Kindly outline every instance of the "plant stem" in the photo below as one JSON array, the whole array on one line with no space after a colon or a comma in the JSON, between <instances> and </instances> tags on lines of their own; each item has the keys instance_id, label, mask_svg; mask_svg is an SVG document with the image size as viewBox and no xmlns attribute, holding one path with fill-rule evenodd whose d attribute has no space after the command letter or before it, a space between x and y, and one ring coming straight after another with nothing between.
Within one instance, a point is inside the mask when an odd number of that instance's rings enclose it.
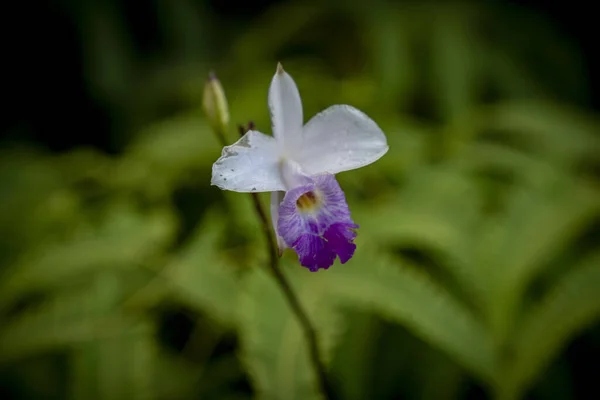
<instances>
[{"instance_id":1,"label":"plant stem","mask_svg":"<svg viewBox=\"0 0 600 400\"><path fill-rule=\"evenodd\" d=\"M292 287L280 268L279 261L278 251L275 238L269 220L260 200L258 193L251 193L252 198L256 212L260 220L267 244L267 249L269 256L269 266L273 275L284 294L294 314L302 327L309 350L310 359L316 374L320 390L326 399L333 400L337 397L334 392L321 357L319 349L317 332L300 302ZM244 127L239 126L240 135L244 134ZM247 130L254 129L253 123L250 122Z\"/></svg>"}]
</instances>

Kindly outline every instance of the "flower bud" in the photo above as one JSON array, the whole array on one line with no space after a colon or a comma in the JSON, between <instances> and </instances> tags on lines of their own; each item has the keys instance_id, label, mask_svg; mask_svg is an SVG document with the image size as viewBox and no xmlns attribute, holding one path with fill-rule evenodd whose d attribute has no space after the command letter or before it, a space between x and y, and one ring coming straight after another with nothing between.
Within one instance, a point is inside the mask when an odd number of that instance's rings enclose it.
<instances>
[{"instance_id":1,"label":"flower bud","mask_svg":"<svg viewBox=\"0 0 600 400\"><path fill-rule=\"evenodd\" d=\"M212 71L204 87L202 106L206 117L219 140L223 145L227 144L226 136L229 123L229 116L228 105L223 88L220 82Z\"/></svg>"}]
</instances>

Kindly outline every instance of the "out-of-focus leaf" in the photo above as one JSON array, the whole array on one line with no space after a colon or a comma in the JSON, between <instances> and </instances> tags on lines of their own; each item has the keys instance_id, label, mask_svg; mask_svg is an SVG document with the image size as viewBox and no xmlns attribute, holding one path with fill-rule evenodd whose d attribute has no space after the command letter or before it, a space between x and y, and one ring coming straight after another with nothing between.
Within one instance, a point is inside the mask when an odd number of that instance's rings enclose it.
<instances>
[{"instance_id":1,"label":"out-of-focus leaf","mask_svg":"<svg viewBox=\"0 0 600 400\"><path fill-rule=\"evenodd\" d=\"M255 389L261 399L318 399L322 396L318 391L315 373L309 360L307 347L304 334L296 318L293 314L280 288L264 269L254 269L247 278L245 289L239 296L240 327L242 348L241 357L253 380ZM313 274L295 264L293 269L283 268L319 334L321 352L326 362L330 357L332 348L343 327L338 315L331 307L333 301L328 288L318 274Z\"/></svg>"},{"instance_id":2,"label":"out-of-focus leaf","mask_svg":"<svg viewBox=\"0 0 600 400\"><path fill-rule=\"evenodd\" d=\"M402 14L398 12L396 8L388 7L383 1L380 7L370 8L361 11L367 14L367 33L372 41L371 49L372 53L374 74L379 81L378 99L382 100L387 104L393 104L399 102L401 106L406 106L409 99L409 94L413 93L415 78L414 68L415 64L411 62L410 44L412 38L408 29L403 29L404 25L397 22L403 21Z\"/></svg>"},{"instance_id":3,"label":"out-of-focus leaf","mask_svg":"<svg viewBox=\"0 0 600 400\"><path fill-rule=\"evenodd\" d=\"M316 6L318 5L302 2L280 3L271 8L261 16L261 18L254 22L252 28L234 44L232 52L235 59L240 60L251 60L249 59L261 60L268 59L279 50L287 44L294 35L302 31L309 23L322 16L327 12L327 8ZM282 14L289 18L281 18ZM272 34L277 31L277 35ZM252 69L252 64L248 66Z\"/></svg>"},{"instance_id":4,"label":"out-of-focus leaf","mask_svg":"<svg viewBox=\"0 0 600 400\"><path fill-rule=\"evenodd\" d=\"M481 47L481 55L486 73L488 74L493 85L493 90L498 91L498 96L502 98L515 99L543 98L545 93L543 86L536 80L534 75L526 66L523 62L510 55L506 50L496 46L488 46Z\"/></svg>"},{"instance_id":5,"label":"out-of-focus leaf","mask_svg":"<svg viewBox=\"0 0 600 400\"><path fill-rule=\"evenodd\" d=\"M122 160L114 174L115 186L123 188L143 188L146 192L159 196L166 196L171 193L175 186L183 181L197 181L201 179L208 183L210 179L210 167L220 154L220 148L214 135L203 120L193 115L184 115L151 125L139 135L139 139L130 146L126 157Z\"/></svg>"},{"instance_id":6,"label":"out-of-focus leaf","mask_svg":"<svg viewBox=\"0 0 600 400\"><path fill-rule=\"evenodd\" d=\"M98 338L85 344L76 346L71 356L72 376L70 391L71 399L76 400L82 399L99 400L136 399L160 399L158 387L164 378L156 375L155 367L156 349L150 326L145 327L139 326L135 329L125 328L115 336L107 338Z\"/></svg>"},{"instance_id":7,"label":"out-of-focus leaf","mask_svg":"<svg viewBox=\"0 0 600 400\"><path fill-rule=\"evenodd\" d=\"M207 40L199 40L207 36L207 26L210 20L201 17L205 16L198 9L199 3L188 0L174 2L161 0L156 2L158 10L157 14L167 40L167 45L175 54L180 63L201 60L207 56L207 48L209 44Z\"/></svg>"},{"instance_id":8,"label":"out-of-focus leaf","mask_svg":"<svg viewBox=\"0 0 600 400\"><path fill-rule=\"evenodd\" d=\"M3 395L8 394L8 398L15 399L29 399L52 398L56 399L65 398L68 377L63 368L57 368L65 358L60 355L55 353L48 353L44 354L36 354L35 356L7 365L0 369L0 385Z\"/></svg>"},{"instance_id":9,"label":"out-of-focus leaf","mask_svg":"<svg viewBox=\"0 0 600 400\"><path fill-rule=\"evenodd\" d=\"M463 369L450 358L447 355L433 349L429 349L429 351L425 351L422 364L421 373L421 380L420 384L421 392L418 399L425 400L435 400L443 398L460 398L464 375Z\"/></svg>"},{"instance_id":10,"label":"out-of-focus leaf","mask_svg":"<svg viewBox=\"0 0 600 400\"><path fill-rule=\"evenodd\" d=\"M104 183L110 174L114 159L96 149L84 147L74 149L69 152L53 155L50 159L55 170L61 173L62 183L71 185L81 183L87 179L99 182Z\"/></svg>"},{"instance_id":11,"label":"out-of-focus leaf","mask_svg":"<svg viewBox=\"0 0 600 400\"><path fill-rule=\"evenodd\" d=\"M329 271L327 279L331 279L330 290L346 305L354 304L374 310L390 320L403 324L415 334L450 355L473 374L489 382L494 375L494 355L491 343L483 326L459 303L446 292L443 287L438 286L425 274L407 267L380 254L376 255L374 248L369 249L368 245L362 247L353 261L341 268Z\"/></svg>"},{"instance_id":12,"label":"out-of-focus leaf","mask_svg":"<svg viewBox=\"0 0 600 400\"><path fill-rule=\"evenodd\" d=\"M77 222L80 212L80 202L76 195L67 188L67 181L56 167L52 158L31 148L24 147L4 150L0 157L0 222L0 257L4 258L4 262L12 262L14 257L18 256L22 250L38 243L47 235L56 235L62 233Z\"/></svg>"},{"instance_id":13,"label":"out-of-focus leaf","mask_svg":"<svg viewBox=\"0 0 600 400\"><path fill-rule=\"evenodd\" d=\"M198 394L199 398L237 399L241 400L250 397L235 390L235 386L240 383L240 378L243 378L245 372L239 359L236 354L228 354L220 357L209 364L203 371L200 382L201 387Z\"/></svg>"},{"instance_id":14,"label":"out-of-focus leaf","mask_svg":"<svg viewBox=\"0 0 600 400\"><path fill-rule=\"evenodd\" d=\"M464 168L467 172L477 172L506 174L511 177L519 177L519 179L532 179L531 176L541 169L548 166L548 162L533 155L502 145L491 143L482 142L480 143L471 143L464 147L461 152L457 153L452 159L453 164L460 168Z\"/></svg>"},{"instance_id":15,"label":"out-of-focus leaf","mask_svg":"<svg viewBox=\"0 0 600 400\"><path fill-rule=\"evenodd\" d=\"M203 373L206 373L206 365L199 363L191 363L179 356L169 354L162 349L155 349L156 353L154 361L154 372L152 376L154 380L154 386L156 394L153 398L162 399L184 400L192 398L197 392L198 388L198 384Z\"/></svg>"},{"instance_id":16,"label":"out-of-focus leaf","mask_svg":"<svg viewBox=\"0 0 600 400\"><path fill-rule=\"evenodd\" d=\"M252 197L248 194L232 192L225 192L224 194L227 204L227 210L229 219L241 233L246 234L257 244L261 244L262 237L263 235L257 235L256 233L261 231L262 227L261 223L257 216ZM263 206L266 206L270 200L270 196L260 196ZM264 250L261 246L260 251Z\"/></svg>"},{"instance_id":17,"label":"out-of-focus leaf","mask_svg":"<svg viewBox=\"0 0 600 400\"><path fill-rule=\"evenodd\" d=\"M101 269L128 268L137 267L151 256L157 256L172 239L175 227L173 216L165 212L143 215L127 204L118 204L110 209L99 227L95 229L89 226L73 233L69 240L56 242L41 246L23 257L0 281L0 309L9 306L10 302L27 291L53 288L72 278Z\"/></svg>"},{"instance_id":18,"label":"out-of-focus leaf","mask_svg":"<svg viewBox=\"0 0 600 400\"><path fill-rule=\"evenodd\" d=\"M569 176L565 176L557 171L544 169L535 175L536 179L525 188L515 189L513 196L509 199L506 214L498 220L493 220L483 236L483 241L476 247L479 251L479 264L486 272L485 276L488 283L490 302L493 302L492 319L501 336L508 329L526 287L545 265L559 252L563 251L592 218L600 213L600 195L594 188Z\"/></svg>"},{"instance_id":19,"label":"out-of-focus leaf","mask_svg":"<svg viewBox=\"0 0 600 400\"><path fill-rule=\"evenodd\" d=\"M501 383L512 388L516 394L526 389L540 373L548 362L556 355L569 339L600 318L600 253L596 251L586 257L579 263L570 267L564 276L560 277L553 287L538 304L523 316L523 322L517 329L511 343L514 346L512 352L516 357L513 364L507 368L509 380Z\"/></svg>"},{"instance_id":20,"label":"out-of-focus leaf","mask_svg":"<svg viewBox=\"0 0 600 400\"><path fill-rule=\"evenodd\" d=\"M473 40L474 35L469 30L470 21L466 16L461 7L443 7L439 10L437 6L432 15L433 19L431 23L432 32L431 37L432 43L431 58L432 77L433 84L431 91L438 104L440 115L444 121L451 121L465 112L472 106L474 98L473 92L478 78L476 74L478 70L476 57L478 53Z\"/></svg>"},{"instance_id":21,"label":"out-of-focus leaf","mask_svg":"<svg viewBox=\"0 0 600 400\"><path fill-rule=\"evenodd\" d=\"M220 222L219 215L214 208L208 215L204 221L199 224L197 229L187 244L166 269L163 275L166 282L172 289L175 296L184 302L208 312L222 323L230 326L234 324L240 286L239 278L234 267L224 261L223 256L219 253L221 241L225 232L224 227Z\"/></svg>"},{"instance_id":22,"label":"out-of-focus leaf","mask_svg":"<svg viewBox=\"0 0 600 400\"><path fill-rule=\"evenodd\" d=\"M343 316L347 329L337 345L332 364L332 375L336 377L338 382L344 383L340 388L343 392L342 398L350 400L359 400L368 397L370 392L369 384L372 377L378 371L370 371L365 367L373 363L375 349L378 342L379 326L374 316L368 311L351 309L353 310L344 310Z\"/></svg>"},{"instance_id":23,"label":"out-of-focus leaf","mask_svg":"<svg viewBox=\"0 0 600 400\"><path fill-rule=\"evenodd\" d=\"M359 220L362 234L386 244L399 246L406 245L419 245L443 255L448 272L456 278L464 290L472 296L471 300L473 304L477 304L477 299L482 298L485 287L481 287L480 272L473 263L471 252L470 232L477 228L481 208L479 195L473 181L448 167L443 168L424 168L413 172L400 192L381 203L363 210L364 214L355 215L355 219Z\"/></svg>"},{"instance_id":24,"label":"out-of-focus leaf","mask_svg":"<svg viewBox=\"0 0 600 400\"><path fill-rule=\"evenodd\" d=\"M594 161L600 150L600 140L597 134L600 130L600 120L596 117L555 102L539 100L535 101L508 101L492 106L482 107L447 126L444 129L446 144L452 151L463 150L455 155L460 160L467 162L473 157L477 160L485 161L484 154L479 153L478 146L491 146L483 149L489 151L494 146L498 149L505 148L513 150L517 154L522 153L522 157L532 157L538 162L545 162L555 166L575 170L587 162ZM506 153L497 155L491 161L500 161L509 166L513 158ZM528 173L527 166L523 165L516 172L524 174Z\"/></svg>"},{"instance_id":25,"label":"out-of-focus leaf","mask_svg":"<svg viewBox=\"0 0 600 400\"><path fill-rule=\"evenodd\" d=\"M582 160L595 158L600 151L600 141L597 134L600 130L600 122L597 118L574 110L560 104L539 101L533 102L509 102L491 108L482 114L480 126L484 129L493 129L503 131L509 139L511 135L525 144L527 149L533 153L545 156L568 167L573 166Z\"/></svg>"},{"instance_id":26,"label":"out-of-focus leaf","mask_svg":"<svg viewBox=\"0 0 600 400\"><path fill-rule=\"evenodd\" d=\"M137 321L117 311L117 302L121 300L124 288L123 283L116 274L105 272L97 274L91 284L81 285L76 289L65 289L47 299L39 306L28 310L13 318L0 328L0 363L8 362L15 359L25 358L33 354L68 347L102 338L114 337L129 329L136 331L145 329L143 320Z\"/></svg>"}]
</instances>

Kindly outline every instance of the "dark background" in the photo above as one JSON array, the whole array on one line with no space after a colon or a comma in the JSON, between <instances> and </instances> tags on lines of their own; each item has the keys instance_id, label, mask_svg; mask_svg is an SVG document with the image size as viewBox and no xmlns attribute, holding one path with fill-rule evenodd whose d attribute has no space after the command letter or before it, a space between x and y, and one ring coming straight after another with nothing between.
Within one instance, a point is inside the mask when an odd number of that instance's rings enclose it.
<instances>
[{"instance_id":1,"label":"dark background","mask_svg":"<svg viewBox=\"0 0 600 400\"><path fill-rule=\"evenodd\" d=\"M3 73L2 85L5 102L1 128L3 139L30 139L56 150L64 150L80 144L90 144L108 151L119 151L106 133L112 125L107 111L94 101L86 87L82 69L82 48L72 16L67 14L64 6L67 0L35 1L10 2L5 5L1 16ZM563 33L579 43L589 67L591 87L591 106L596 110L600 110L600 89L598 80L597 35L594 7L590 2L505 1L506 3L519 4L551 19ZM156 13L152 1L144 2L126 0L119 2L132 32L140 57L168 52L156 29ZM277 1L262 0L246 2L210 0L206 4L218 15L214 25L242 29L253 19ZM491 2L503 3L499 1L487 0Z\"/></svg>"}]
</instances>

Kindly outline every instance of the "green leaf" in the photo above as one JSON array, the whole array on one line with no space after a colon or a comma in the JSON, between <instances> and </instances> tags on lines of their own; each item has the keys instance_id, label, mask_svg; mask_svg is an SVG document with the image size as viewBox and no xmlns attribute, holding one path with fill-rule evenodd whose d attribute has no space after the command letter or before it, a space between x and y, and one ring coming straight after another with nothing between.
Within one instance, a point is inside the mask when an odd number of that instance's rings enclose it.
<instances>
[{"instance_id":1,"label":"green leaf","mask_svg":"<svg viewBox=\"0 0 600 400\"><path fill-rule=\"evenodd\" d=\"M34 290L45 290L58 287L70 279L102 269L129 269L137 267L145 261L161 252L172 237L175 229L175 220L169 212L159 211L144 215L128 204L115 204L108 212L98 227L85 227L68 239L33 248L17 262L0 282L0 310L9 306L11 302L26 292Z\"/></svg>"},{"instance_id":2,"label":"green leaf","mask_svg":"<svg viewBox=\"0 0 600 400\"><path fill-rule=\"evenodd\" d=\"M540 101L518 102L501 103L481 113L480 120L482 130L491 129L503 131L505 140L512 138L524 144L531 153L541 155L568 167L576 166L583 159L593 160L600 151L600 140L598 140L597 133L600 129L600 120L596 117L558 103Z\"/></svg>"},{"instance_id":3,"label":"green leaf","mask_svg":"<svg viewBox=\"0 0 600 400\"><path fill-rule=\"evenodd\" d=\"M185 400L190 399L197 395L200 380L207 371L207 363L193 363L186 360L179 355L172 354L164 349L155 349L156 353L154 360L152 379L154 380L154 390L157 392L154 398L159 399Z\"/></svg>"},{"instance_id":4,"label":"green leaf","mask_svg":"<svg viewBox=\"0 0 600 400\"><path fill-rule=\"evenodd\" d=\"M506 214L498 220L492 220L486 232L482 235L483 241L476 248L481 251L480 266L485 270L489 289L489 300L492 305L492 320L498 335L504 335L510 327L526 287L557 254L565 249L600 210L600 197L593 187L555 170L541 169L537 175L533 183L515 190L514 195L510 198Z\"/></svg>"},{"instance_id":5,"label":"green leaf","mask_svg":"<svg viewBox=\"0 0 600 400\"><path fill-rule=\"evenodd\" d=\"M140 138L129 147L128 151L130 156L155 165L161 169L166 169L165 173L170 173L174 174L195 167L202 167L212 164L212 159L216 160L220 152L220 146L205 121L192 113L188 113L158 122L148 127L140 134Z\"/></svg>"},{"instance_id":6,"label":"green leaf","mask_svg":"<svg viewBox=\"0 0 600 400\"><path fill-rule=\"evenodd\" d=\"M464 150L460 152L451 160L455 165L464 168L468 171L477 172L488 172L490 171L510 174L512 176L519 176L522 178L527 178L548 164L547 162L533 155L505 146L493 143L485 142L468 143Z\"/></svg>"},{"instance_id":7,"label":"green leaf","mask_svg":"<svg viewBox=\"0 0 600 400\"><path fill-rule=\"evenodd\" d=\"M126 329L143 329L143 324L116 311L118 302L122 299L125 283L116 273L104 272L95 277L91 283L86 285L79 284L75 289L65 289L50 297L39 306L29 309L14 317L0 328L0 363L23 358L38 353L72 346L78 343L88 342L100 338L117 336Z\"/></svg>"},{"instance_id":8,"label":"green leaf","mask_svg":"<svg viewBox=\"0 0 600 400\"><path fill-rule=\"evenodd\" d=\"M573 170L579 172L583 163L593 162L600 151L600 142L596 134L600 129L600 121L597 117L559 103L539 100L535 101L507 101L491 106L485 106L444 128L448 148L454 150L455 146L464 150L457 155L457 161L469 162L473 159L484 164L488 152L493 158L489 161L515 168L510 162L527 163L529 158L536 162L543 162ZM523 169L516 172L527 173L527 165L522 165ZM507 149L503 155L497 153L503 149ZM480 147L484 153L480 153Z\"/></svg>"},{"instance_id":9,"label":"green leaf","mask_svg":"<svg viewBox=\"0 0 600 400\"><path fill-rule=\"evenodd\" d=\"M68 178L60 173L56 164L56 160L29 147L19 147L3 150L0 159L0 255L3 263L10 262L29 246L37 244L43 238L50 235L56 236L76 224L80 216L80 202L75 193L67 189Z\"/></svg>"},{"instance_id":10,"label":"green leaf","mask_svg":"<svg viewBox=\"0 0 600 400\"><path fill-rule=\"evenodd\" d=\"M419 369L421 381L420 386L422 391L419 395L419 399L424 400L435 400L443 398L461 398L462 391L464 386L464 370L445 354L428 348L428 351L422 351L422 363L418 363L423 366Z\"/></svg>"},{"instance_id":11,"label":"green leaf","mask_svg":"<svg viewBox=\"0 0 600 400\"><path fill-rule=\"evenodd\" d=\"M499 91L499 96L503 98L515 99L544 98L546 94L545 88L539 83L531 69L527 68L522 61L517 59L504 49L497 46L491 46L482 46L480 56L486 73L490 78L493 83L495 89Z\"/></svg>"},{"instance_id":12,"label":"green leaf","mask_svg":"<svg viewBox=\"0 0 600 400\"><path fill-rule=\"evenodd\" d=\"M470 21L465 17L464 10L455 6L437 9L437 5L432 12L433 17L431 38L432 42L431 78L434 84L431 90L438 103L440 115L444 121L451 121L465 113L474 103L473 88L478 84L476 75L477 71L474 56L477 50L472 39L475 35L468 30Z\"/></svg>"},{"instance_id":13,"label":"green leaf","mask_svg":"<svg viewBox=\"0 0 600 400\"><path fill-rule=\"evenodd\" d=\"M220 156L220 147L209 126L195 114L189 113L158 122L148 127L141 132L138 139L128 147L126 155L117 165L114 172L111 176L115 187L119 189L136 189L144 191L151 197L168 198L178 184L191 182L196 183L203 180L208 184L210 180L210 165Z\"/></svg>"},{"instance_id":14,"label":"green leaf","mask_svg":"<svg viewBox=\"0 0 600 400\"><path fill-rule=\"evenodd\" d=\"M252 29L250 29L236 41L232 47L233 59L241 61L255 58L259 60L269 59L293 39L294 35L300 34L314 20L320 18L327 12L326 8L321 7L308 3L281 3L276 6L271 8L252 24ZM281 18L281 15L285 15L290 18ZM277 31L277 35L272 34Z\"/></svg>"},{"instance_id":15,"label":"green leaf","mask_svg":"<svg viewBox=\"0 0 600 400\"><path fill-rule=\"evenodd\" d=\"M483 297L485 288L481 284L480 272L473 262L471 251L471 233L476 229L480 216L480 196L472 180L445 165L441 167L427 167L413 172L395 197L386 198L385 201L362 210L363 213L355 215L355 219L361 226L361 234L386 245L417 245L438 253L443 261L443 265L451 275L455 277L474 305Z\"/></svg>"},{"instance_id":16,"label":"green leaf","mask_svg":"<svg viewBox=\"0 0 600 400\"><path fill-rule=\"evenodd\" d=\"M354 309L350 310L343 310L346 327L345 332L337 345L332 363L332 372L339 382L344 382L340 388L343 392L342 398L350 400L360 400L368 397L370 392L369 384L371 383L372 375L377 374L377 371L367 371L366 367L371 364L376 352L377 341L366 339L377 338L380 334L379 322L373 314L367 311Z\"/></svg>"},{"instance_id":17,"label":"green leaf","mask_svg":"<svg viewBox=\"0 0 600 400\"><path fill-rule=\"evenodd\" d=\"M235 229L243 233L255 244L260 246L261 251L264 249L262 240L264 235L257 235L256 233L261 231L262 225L257 215L251 195L233 192L225 192L224 195L227 206L228 219L235 225ZM270 196L268 195L259 195L262 205L268 213L270 202ZM267 215L269 219L271 215Z\"/></svg>"},{"instance_id":18,"label":"green leaf","mask_svg":"<svg viewBox=\"0 0 600 400\"><path fill-rule=\"evenodd\" d=\"M157 14L163 32L166 37L167 42L165 43L175 55L180 63L201 60L207 56L210 40L198 40L198 38L205 37L209 34L208 29L209 18L202 18L207 14L198 12L198 3L188 0L178 2L164 1L158 1L156 5L158 9Z\"/></svg>"},{"instance_id":19,"label":"green leaf","mask_svg":"<svg viewBox=\"0 0 600 400\"><path fill-rule=\"evenodd\" d=\"M524 315L522 325L517 328L512 351L516 358L508 368L510 381L503 383L510 385L518 393L526 389L573 336L600 319L600 253L596 251L577 264L570 267L538 304Z\"/></svg>"},{"instance_id":20,"label":"green leaf","mask_svg":"<svg viewBox=\"0 0 600 400\"><path fill-rule=\"evenodd\" d=\"M238 300L239 280L236 270L232 264L227 262L220 253L220 242L223 238L225 233L225 227L222 223L222 215L218 214L216 209L209 211L205 220L200 223L188 243L167 267L162 275L177 298L193 306L209 312L214 318L227 325L234 325Z\"/></svg>"},{"instance_id":21,"label":"green leaf","mask_svg":"<svg viewBox=\"0 0 600 400\"><path fill-rule=\"evenodd\" d=\"M377 248L362 244L354 259L342 268L329 271L327 278L331 280L330 289L342 304L359 306L374 310L390 320L401 324L429 343L450 355L460 364L485 381L490 381L494 373L494 357L491 344L484 329L469 311L425 274L377 253Z\"/></svg>"},{"instance_id":22,"label":"green leaf","mask_svg":"<svg viewBox=\"0 0 600 400\"><path fill-rule=\"evenodd\" d=\"M245 289L239 298L240 328L242 347L242 360L253 379L254 386L261 399L317 399L321 397L317 389L315 373L309 360L305 337L280 288L275 282L274 278L261 269L254 269L247 278ZM333 300L322 278L323 274L314 274L296 264L289 268L282 267L319 335L321 352L326 362L329 358L333 345L343 325L331 306Z\"/></svg>"},{"instance_id":23,"label":"green leaf","mask_svg":"<svg viewBox=\"0 0 600 400\"><path fill-rule=\"evenodd\" d=\"M379 8L367 8L360 11L363 18L358 18L359 21L363 20L366 13L367 25L367 31L371 38L371 44L374 74L379 81L378 97L386 104L392 104L400 98L401 105L406 106L414 89L415 76L414 63L410 63L410 45L411 39L410 32L401 24L397 24L402 15L391 7L382 4Z\"/></svg>"},{"instance_id":24,"label":"green leaf","mask_svg":"<svg viewBox=\"0 0 600 400\"><path fill-rule=\"evenodd\" d=\"M71 399L109 400L128 399L159 399L156 387L160 384L163 377L156 376L154 371L156 352L154 340L150 326L124 327L116 336L105 338L99 338L91 342L76 346L71 355L72 377L70 391Z\"/></svg>"}]
</instances>

